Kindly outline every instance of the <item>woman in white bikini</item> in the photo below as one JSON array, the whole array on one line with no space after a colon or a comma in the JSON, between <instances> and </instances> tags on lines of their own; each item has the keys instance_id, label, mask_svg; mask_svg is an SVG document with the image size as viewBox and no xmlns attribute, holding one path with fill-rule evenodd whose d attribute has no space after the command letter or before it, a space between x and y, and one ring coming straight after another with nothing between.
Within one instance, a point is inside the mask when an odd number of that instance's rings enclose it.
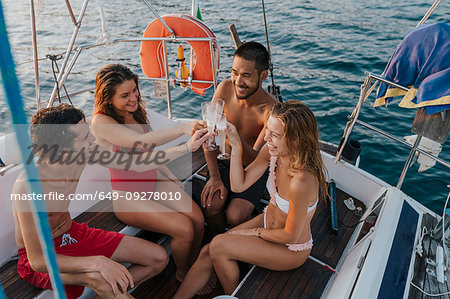
<instances>
[{"instance_id":1,"label":"woman in white bikini","mask_svg":"<svg viewBox=\"0 0 450 299\"><path fill-rule=\"evenodd\" d=\"M213 289L214 272L216 273L226 294L231 294L239 283L239 269L237 261L242 261L272 270L281 271L289 270L299 267L306 261L313 245L310 224L319 199L327 196L326 192L325 169L320 155L316 120L311 110L303 103L294 100L276 104L268 113L265 138L266 144L261 150L255 160L244 170L242 166L242 144L233 124L228 124L227 138L232 147L231 160L231 189L236 192L241 192L250 186L270 167L270 173L267 185L271 198L270 203L264 213L236 227L224 234L216 236L211 243L203 247L199 257L186 276L175 297L180 298L193 297L196 293L203 294Z\"/></svg>"}]
</instances>

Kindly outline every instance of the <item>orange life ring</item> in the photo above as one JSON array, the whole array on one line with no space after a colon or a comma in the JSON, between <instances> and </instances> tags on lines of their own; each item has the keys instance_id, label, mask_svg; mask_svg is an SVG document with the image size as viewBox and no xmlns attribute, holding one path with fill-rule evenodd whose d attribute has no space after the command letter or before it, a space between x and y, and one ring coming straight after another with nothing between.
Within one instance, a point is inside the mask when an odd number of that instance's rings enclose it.
<instances>
[{"instance_id":1,"label":"orange life ring","mask_svg":"<svg viewBox=\"0 0 450 299\"><path fill-rule=\"evenodd\" d=\"M215 42L213 43L214 55L216 59L216 70L218 71L220 62L218 45L214 33L204 24L199 20L188 15L182 14L168 14L161 17L173 31L177 37L193 38L196 37L212 37ZM165 67L163 47L162 41L143 41L141 44L140 54L141 58L141 66L144 73L147 77L154 78L161 78L165 76ZM193 57L192 61L193 67L192 80L213 81L213 73L210 48L208 41L188 41L192 47ZM142 37L167 37L171 35L163 24L157 18L148 25ZM203 94L205 89L210 87L213 83L198 83L192 82L191 87L196 93Z\"/></svg>"}]
</instances>

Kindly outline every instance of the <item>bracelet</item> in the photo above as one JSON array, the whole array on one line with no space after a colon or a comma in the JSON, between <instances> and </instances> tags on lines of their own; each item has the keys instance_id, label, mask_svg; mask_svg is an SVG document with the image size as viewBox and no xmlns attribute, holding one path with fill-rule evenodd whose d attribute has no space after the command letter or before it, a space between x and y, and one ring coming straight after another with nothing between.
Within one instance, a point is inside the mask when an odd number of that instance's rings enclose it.
<instances>
[{"instance_id":1,"label":"bracelet","mask_svg":"<svg viewBox=\"0 0 450 299\"><path fill-rule=\"evenodd\" d=\"M261 235L263 230L264 230L264 228L260 228L260 229L258 233L258 237L262 239Z\"/></svg>"},{"instance_id":2,"label":"bracelet","mask_svg":"<svg viewBox=\"0 0 450 299\"><path fill-rule=\"evenodd\" d=\"M258 227L254 229L254 231L253 235L258 237L262 239L261 234L264 229L263 227Z\"/></svg>"}]
</instances>

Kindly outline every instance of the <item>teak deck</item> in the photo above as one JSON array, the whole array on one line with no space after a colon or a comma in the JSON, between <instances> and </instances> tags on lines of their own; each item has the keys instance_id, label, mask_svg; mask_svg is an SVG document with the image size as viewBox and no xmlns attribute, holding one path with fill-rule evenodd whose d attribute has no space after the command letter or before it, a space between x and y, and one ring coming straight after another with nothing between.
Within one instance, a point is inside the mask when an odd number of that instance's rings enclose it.
<instances>
[{"instance_id":1,"label":"teak deck","mask_svg":"<svg viewBox=\"0 0 450 299\"><path fill-rule=\"evenodd\" d=\"M42 292L42 289L35 287L26 281L20 279L17 273L17 258L3 265L0 269L0 281L7 297L8 298L33 298ZM113 213L100 212L103 210L111 211L111 202L105 201L96 205L95 208L97 212L90 212L93 208L87 211L75 218L75 221L80 222L86 222L91 227L101 228L113 231L119 231L125 227L126 225L121 222L115 217Z\"/></svg>"},{"instance_id":2,"label":"teak deck","mask_svg":"<svg viewBox=\"0 0 450 299\"><path fill-rule=\"evenodd\" d=\"M32 298L40 294L43 290L35 287L26 281L20 279L17 273L17 257L11 260L0 267L0 282L7 297L8 298L19 298L21 299ZM99 228L111 231L119 231L127 226L118 220L112 212L111 201L102 201L97 204L75 218L75 221L80 222L85 222L91 227ZM192 158L181 157L181 158L169 163L168 167L179 175L184 179L188 178L190 174L198 170L205 162L203 152L200 150L193 154ZM188 167L192 165L192 171ZM189 175L186 174L188 171Z\"/></svg>"},{"instance_id":3,"label":"teak deck","mask_svg":"<svg viewBox=\"0 0 450 299\"><path fill-rule=\"evenodd\" d=\"M324 266L312 260L308 259L306 263L299 268L289 271L272 271L257 267L250 275L238 291L235 296L239 298L320 298L333 272ZM361 219L354 212L347 209L343 202L346 199L350 196L337 188L338 218L340 222L339 227L339 232L335 235L330 233L330 221L329 204L323 201L321 201L312 220L313 249L310 255L334 269L337 265L348 242L353 233L355 227L352 227ZM354 199L355 205L362 207L365 211L365 206L359 201ZM341 225L344 224L349 227Z\"/></svg>"},{"instance_id":4,"label":"teak deck","mask_svg":"<svg viewBox=\"0 0 450 299\"><path fill-rule=\"evenodd\" d=\"M415 275L412 280L414 284L422 289L426 292L432 294L448 293L450 290L450 281L448 280L443 284L438 282L435 273L435 265L428 265L427 260L428 258L435 262L436 258L436 248L439 242L431 238L429 234L426 234L423 239L423 251L422 258L415 252L416 258L414 269ZM432 298L424 294L411 285L408 297L409 298L419 299ZM422 221L422 227L424 226L434 228L437 223L435 218L428 214L424 214ZM448 294L443 296L435 296L431 297L440 299L449 298ZM443 273L448 273L448 270Z\"/></svg>"},{"instance_id":5,"label":"teak deck","mask_svg":"<svg viewBox=\"0 0 450 299\"><path fill-rule=\"evenodd\" d=\"M295 270L279 272L271 271L256 267L236 295L240 298L262 298L266 297L295 298L319 298L322 292L332 274L330 270L309 259L304 265ZM346 228L340 225L340 231L336 236L329 233L329 206L321 200L312 222L312 230L314 245L311 255L334 268L337 264L355 228ZM172 259L169 265L162 273L143 284L133 291L132 295L138 298L171 298L180 284L175 279L175 266ZM6 294L7 298L33 298L43 291L33 286L27 282L20 279L17 273L17 259L13 259L0 267L0 281ZM107 230L119 231L126 226L111 213L111 202L103 201L74 219L78 222L85 222L90 226ZM199 149L191 159L182 158L169 164L169 168L175 172L180 177L185 179L205 164L203 153ZM359 219L354 213L346 209L342 201L350 196L337 189L337 195L339 220L347 226L353 226ZM213 293L207 296L198 296L195 298L211 298L222 293L220 284ZM334 149L326 148L326 152L333 152ZM359 201L355 200L356 205L363 206Z\"/></svg>"}]
</instances>

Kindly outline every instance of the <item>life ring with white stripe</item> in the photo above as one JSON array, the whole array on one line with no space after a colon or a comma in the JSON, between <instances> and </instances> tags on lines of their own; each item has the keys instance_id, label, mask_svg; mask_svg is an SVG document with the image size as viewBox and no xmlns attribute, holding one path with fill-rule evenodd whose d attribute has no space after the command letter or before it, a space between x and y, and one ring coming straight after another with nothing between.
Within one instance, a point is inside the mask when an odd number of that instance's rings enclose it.
<instances>
[{"instance_id":1,"label":"life ring with white stripe","mask_svg":"<svg viewBox=\"0 0 450 299\"><path fill-rule=\"evenodd\" d=\"M201 38L212 37L214 42L213 43L214 59L216 59L216 71L218 72L220 62L218 45L214 33L203 23L199 20L188 15L182 14L168 14L161 17L173 31L176 37L190 38L201 37ZM166 76L163 46L163 41L142 41L140 52L142 70L147 77L152 78L161 78ZM193 59L192 58L193 69L192 80L210 81L214 80L210 46L208 41L188 41L192 47ZM156 18L148 26L144 32L143 37L169 37L171 35L165 26ZM205 89L211 87L212 83L204 83L192 82L190 86L195 92L203 95Z\"/></svg>"}]
</instances>

